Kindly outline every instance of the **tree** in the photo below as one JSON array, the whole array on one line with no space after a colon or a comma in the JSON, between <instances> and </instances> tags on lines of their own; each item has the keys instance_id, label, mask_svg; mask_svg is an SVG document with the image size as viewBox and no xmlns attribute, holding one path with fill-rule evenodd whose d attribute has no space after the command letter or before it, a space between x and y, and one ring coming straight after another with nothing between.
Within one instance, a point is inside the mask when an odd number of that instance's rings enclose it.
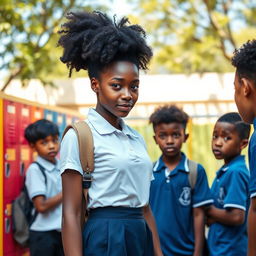
<instances>
[{"instance_id":1,"label":"tree","mask_svg":"<svg viewBox=\"0 0 256 256\"><path fill-rule=\"evenodd\" d=\"M7 72L6 80L1 90L3 92L14 78L20 78L24 85L29 80L33 78L40 79L43 84L48 84L53 85L49 77L54 74L61 72L59 66L59 57L56 56L58 52L60 57L60 49L56 49L58 34L57 32L60 28L61 22L65 14L72 9L83 9L91 10L92 6L100 8L100 6L93 1L73 0L2 0L0 7L0 69Z\"/></svg>"},{"instance_id":2,"label":"tree","mask_svg":"<svg viewBox=\"0 0 256 256\"><path fill-rule=\"evenodd\" d=\"M256 2L248 0L143 0L135 1L133 1L135 8L135 19L144 26L151 41L155 55L154 61L152 67L155 72L172 72L176 73L207 72L212 71L219 72L223 72L232 70L230 61L233 51L244 42L248 40L256 37Z\"/></svg>"}]
</instances>

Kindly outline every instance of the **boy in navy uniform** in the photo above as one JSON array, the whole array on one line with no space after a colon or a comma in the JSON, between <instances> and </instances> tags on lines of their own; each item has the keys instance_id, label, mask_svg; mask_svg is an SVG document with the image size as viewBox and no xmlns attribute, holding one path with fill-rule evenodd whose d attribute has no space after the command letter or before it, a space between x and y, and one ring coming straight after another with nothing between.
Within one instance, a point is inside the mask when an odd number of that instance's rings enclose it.
<instances>
[{"instance_id":1,"label":"boy in navy uniform","mask_svg":"<svg viewBox=\"0 0 256 256\"><path fill-rule=\"evenodd\" d=\"M156 221L163 253L166 256L202 255L204 240L204 207L212 203L211 196L204 168L199 163L197 166L197 174L195 186L192 190L189 180L188 158L181 151L182 146L186 141L188 137L186 133L186 127L189 116L175 105L159 107L150 117L150 123L152 123L155 134L154 137L156 143L162 151L162 155L155 164L153 170L154 180L152 180L150 194L150 204Z\"/></svg>"},{"instance_id":2,"label":"boy in navy uniform","mask_svg":"<svg viewBox=\"0 0 256 256\"><path fill-rule=\"evenodd\" d=\"M212 185L211 189L214 200L214 205L207 209L207 213L210 225L208 237L208 245L211 256L246 256L247 250L247 240L246 223L247 211L249 207L249 172L246 166L244 156L241 155L241 150L247 146L250 132L250 125L243 122L242 119L238 113L232 112L224 115L218 119L213 130L212 145L212 149L215 159L224 159L224 165L220 168Z\"/></svg>"},{"instance_id":3,"label":"boy in navy uniform","mask_svg":"<svg viewBox=\"0 0 256 256\"><path fill-rule=\"evenodd\" d=\"M38 163L32 163L27 170L25 183L30 198L33 202L37 215L30 228L29 242L30 254L32 256L64 256L61 238L61 218L62 206L61 208L62 196L61 178L56 157L59 150L59 131L57 125L45 119L41 119L29 125L25 130L25 137L29 143L30 147L36 151L38 155L36 162Z\"/></svg>"},{"instance_id":4,"label":"boy in navy uniform","mask_svg":"<svg viewBox=\"0 0 256 256\"><path fill-rule=\"evenodd\" d=\"M250 180L250 192L251 202L248 215L248 256L256 256L256 131L255 133L256 125L256 40L252 40L242 45L242 47L236 50L232 59L232 63L236 70L234 83L235 87L235 101L239 112L244 121L248 123L253 123L254 129L253 135L251 137L249 145L249 158Z\"/></svg>"}]
</instances>

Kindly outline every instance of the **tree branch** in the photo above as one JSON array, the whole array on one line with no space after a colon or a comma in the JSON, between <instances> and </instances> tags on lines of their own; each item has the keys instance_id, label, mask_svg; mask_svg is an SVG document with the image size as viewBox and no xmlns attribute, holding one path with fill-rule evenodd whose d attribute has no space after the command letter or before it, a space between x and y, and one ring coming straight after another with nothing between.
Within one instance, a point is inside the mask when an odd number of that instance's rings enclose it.
<instances>
[{"instance_id":1,"label":"tree branch","mask_svg":"<svg viewBox=\"0 0 256 256\"><path fill-rule=\"evenodd\" d=\"M209 19L213 29L214 29L220 40L220 48L225 58L229 61L231 60L231 56L228 53L225 44L225 40L229 38L223 30L219 28L218 24L217 26L217 22L214 18L212 14L212 12L209 5L208 0L203 0L204 3L206 7L208 16Z\"/></svg>"},{"instance_id":2,"label":"tree branch","mask_svg":"<svg viewBox=\"0 0 256 256\"><path fill-rule=\"evenodd\" d=\"M1 92L4 92L5 90L13 79L19 75L22 71L24 67L22 64L16 71L11 74L10 75L9 77L2 88L1 87Z\"/></svg>"}]
</instances>

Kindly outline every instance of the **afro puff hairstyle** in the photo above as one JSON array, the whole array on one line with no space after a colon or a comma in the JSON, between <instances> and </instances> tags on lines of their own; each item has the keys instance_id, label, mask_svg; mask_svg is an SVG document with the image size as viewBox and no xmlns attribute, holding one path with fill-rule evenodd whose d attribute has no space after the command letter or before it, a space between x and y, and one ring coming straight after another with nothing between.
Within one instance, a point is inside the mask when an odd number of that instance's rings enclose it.
<instances>
[{"instance_id":1,"label":"afro puff hairstyle","mask_svg":"<svg viewBox=\"0 0 256 256\"><path fill-rule=\"evenodd\" d=\"M241 140L246 139L248 139L250 134L250 125L244 122L239 114L240 113L235 112L231 112L223 115L216 121L219 122L224 122L229 123L235 126L236 131L237 131L239 136Z\"/></svg>"},{"instance_id":2,"label":"afro puff hairstyle","mask_svg":"<svg viewBox=\"0 0 256 256\"><path fill-rule=\"evenodd\" d=\"M58 42L58 46L62 46L64 50L63 55L60 59L69 69L69 75L70 77L74 68L77 72L81 69L88 70L88 74L90 78L94 77L98 79L100 73L104 67L114 61L129 61L137 65L139 69L146 70L149 62L153 54L151 48L147 45L145 40L146 34L142 27L138 25L129 25L129 21L125 16L117 23L115 15L112 21L107 15L100 12L82 12L69 12L66 16L68 21L62 25L62 30L59 31L60 37Z\"/></svg>"},{"instance_id":3,"label":"afro puff hairstyle","mask_svg":"<svg viewBox=\"0 0 256 256\"><path fill-rule=\"evenodd\" d=\"M156 109L151 115L149 119L149 122L153 124L154 131L156 127L156 126L163 123L165 124L174 123L181 123L184 128L185 131L186 127L186 126L189 119L189 116L181 109L174 105L166 105Z\"/></svg>"},{"instance_id":4,"label":"afro puff hairstyle","mask_svg":"<svg viewBox=\"0 0 256 256\"><path fill-rule=\"evenodd\" d=\"M256 87L256 40L249 40L238 49L237 48L234 52L234 56L232 58L232 64L235 68L236 67L239 78L246 78L252 81Z\"/></svg>"}]
</instances>

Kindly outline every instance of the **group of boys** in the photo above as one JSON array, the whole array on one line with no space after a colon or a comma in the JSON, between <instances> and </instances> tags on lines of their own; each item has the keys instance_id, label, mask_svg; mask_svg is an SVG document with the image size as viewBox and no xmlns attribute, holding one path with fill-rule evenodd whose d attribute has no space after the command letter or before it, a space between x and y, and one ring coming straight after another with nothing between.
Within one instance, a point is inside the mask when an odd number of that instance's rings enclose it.
<instances>
[{"instance_id":1,"label":"group of boys","mask_svg":"<svg viewBox=\"0 0 256 256\"><path fill-rule=\"evenodd\" d=\"M256 41L252 40L243 45L240 49L235 51L232 63L236 68L235 83L235 99L240 115L234 112L225 114L218 119L213 129L212 142L212 151L216 159L225 160L223 165L218 171L210 190L203 166L189 160L182 151L182 146L188 138L186 127L189 117L184 111L173 105L160 107L149 117L154 129L154 138L162 153L159 159L154 163L153 176L150 192L150 205L155 217L163 253L166 256L204 255L219 256L235 256L256 255L256 192L256 132L252 135L249 148L249 157L250 175L241 152L247 145L250 132L250 122L256 127ZM59 132L57 126L48 120L40 120L27 127L24 135L32 148L36 150L38 154L37 163L31 164L26 175L26 185L31 199L38 214L30 229L30 245L31 255L55 255L60 256L64 255L61 242L61 204L62 196L60 175L56 158L59 148ZM209 228L207 239L205 237L205 223ZM40 165L44 170L45 176L39 171ZM248 250L247 249L247 231L249 235ZM248 210L248 229L246 228ZM251 196L251 204L249 210L249 200Z\"/></svg>"}]
</instances>

